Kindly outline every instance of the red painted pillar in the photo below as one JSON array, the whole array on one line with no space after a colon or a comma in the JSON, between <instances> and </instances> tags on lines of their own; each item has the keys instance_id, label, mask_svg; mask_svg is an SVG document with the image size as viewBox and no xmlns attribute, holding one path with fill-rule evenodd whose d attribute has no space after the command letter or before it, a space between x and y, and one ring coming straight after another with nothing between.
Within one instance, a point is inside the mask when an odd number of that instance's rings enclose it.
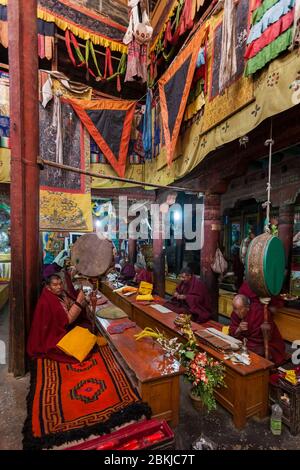
<instances>
[{"instance_id":1,"label":"red painted pillar","mask_svg":"<svg viewBox=\"0 0 300 470\"><path fill-rule=\"evenodd\" d=\"M9 54L10 80L11 153L11 234L12 268L10 314L10 334L9 369L16 376L24 375L26 368L25 353L27 337L39 287L39 171L36 162L39 150L38 78L37 21L37 0L10 0L8 6Z\"/></svg>"},{"instance_id":2,"label":"red painted pillar","mask_svg":"<svg viewBox=\"0 0 300 470\"><path fill-rule=\"evenodd\" d=\"M212 271L211 266L216 250L218 246L221 228L220 209L220 195L216 194L206 194L204 201L204 245L201 251L201 274L202 278L209 290L212 301L213 315L217 320L218 312L218 279L216 274Z\"/></svg>"},{"instance_id":3,"label":"red painted pillar","mask_svg":"<svg viewBox=\"0 0 300 470\"><path fill-rule=\"evenodd\" d=\"M128 253L129 261L131 264L135 264L137 256L137 241L134 239L129 238L128 243Z\"/></svg>"},{"instance_id":4,"label":"red painted pillar","mask_svg":"<svg viewBox=\"0 0 300 470\"><path fill-rule=\"evenodd\" d=\"M165 261L164 246L164 242L161 236L158 238L153 240L153 268L154 286L154 290L156 294L163 298L165 297Z\"/></svg>"},{"instance_id":5,"label":"red painted pillar","mask_svg":"<svg viewBox=\"0 0 300 470\"><path fill-rule=\"evenodd\" d=\"M156 294L163 298L165 297L165 262L164 243L164 239L162 223L162 215L163 214L159 213L159 224L157 219L153 226L153 271L154 291Z\"/></svg>"}]
</instances>

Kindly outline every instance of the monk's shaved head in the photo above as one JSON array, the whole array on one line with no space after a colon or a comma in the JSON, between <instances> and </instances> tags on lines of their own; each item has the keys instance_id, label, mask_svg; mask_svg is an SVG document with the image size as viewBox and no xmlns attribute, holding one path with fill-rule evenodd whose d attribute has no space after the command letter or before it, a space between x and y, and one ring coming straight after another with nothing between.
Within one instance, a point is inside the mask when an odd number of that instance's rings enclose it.
<instances>
[{"instance_id":1,"label":"monk's shaved head","mask_svg":"<svg viewBox=\"0 0 300 470\"><path fill-rule=\"evenodd\" d=\"M241 305L244 307L249 307L250 305L250 300L247 296L240 294L239 294L234 297L233 302L234 304Z\"/></svg>"},{"instance_id":2,"label":"monk's shaved head","mask_svg":"<svg viewBox=\"0 0 300 470\"><path fill-rule=\"evenodd\" d=\"M242 319L245 317L249 310L250 306L250 300L247 296L239 294L234 297L233 302L233 309L236 314Z\"/></svg>"}]
</instances>

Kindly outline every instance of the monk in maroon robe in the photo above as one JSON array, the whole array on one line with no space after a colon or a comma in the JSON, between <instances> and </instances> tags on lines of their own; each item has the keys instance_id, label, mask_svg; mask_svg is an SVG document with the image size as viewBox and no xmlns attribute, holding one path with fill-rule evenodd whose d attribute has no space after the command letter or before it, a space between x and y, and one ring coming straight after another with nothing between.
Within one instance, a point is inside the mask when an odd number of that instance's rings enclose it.
<instances>
[{"instance_id":1,"label":"monk in maroon robe","mask_svg":"<svg viewBox=\"0 0 300 470\"><path fill-rule=\"evenodd\" d=\"M136 274L134 266L131 264L129 262L128 258L125 258L125 262L122 268L120 275L121 279L125 280L132 280L135 276Z\"/></svg>"},{"instance_id":2,"label":"monk in maroon robe","mask_svg":"<svg viewBox=\"0 0 300 470\"><path fill-rule=\"evenodd\" d=\"M233 304L234 310L231 317L230 334L239 339L247 338L247 346L249 350L264 357L265 353L263 333L261 327L264 322L264 306L260 301L258 296L252 291L247 282L244 282L239 291L239 295L234 298ZM269 316L268 321L271 326L269 344L269 350L270 360L279 365L283 363L285 359L285 344L273 319L269 311ZM277 303L275 298L270 304L271 307Z\"/></svg>"},{"instance_id":3,"label":"monk in maroon robe","mask_svg":"<svg viewBox=\"0 0 300 470\"><path fill-rule=\"evenodd\" d=\"M137 263L134 266L135 272L136 274L135 275L134 282L138 284L143 281L145 282L152 283L153 281L152 272L147 269L144 269L144 268L141 264Z\"/></svg>"},{"instance_id":4,"label":"monk in maroon robe","mask_svg":"<svg viewBox=\"0 0 300 470\"><path fill-rule=\"evenodd\" d=\"M193 274L190 268L184 268L181 272L181 276L182 282L177 287L173 297L170 301L165 304L166 307L179 314L188 314L192 315L192 320L198 323L205 323L212 317L211 300L208 290L205 284Z\"/></svg>"},{"instance_id":5,"label":"monk in maroon robe","mask_svg":"<svg viewBox=\"0 0 300 470\"><path fill-rule=\"evenodd\" d=\"M74 358L67 355L56 346L59 341L75 326L80 326L88 328L90 325L85 314L85 307L86 303L84 294L81 290L75 299L63 290L63 284L59 275L53 275L48 278L46 287L43 290L36 307L30 332L27 347L27 352L30 357L34 359L39 358L49 358L61 362L70 363L79 362Z\"/></svg>"}]
</instances>

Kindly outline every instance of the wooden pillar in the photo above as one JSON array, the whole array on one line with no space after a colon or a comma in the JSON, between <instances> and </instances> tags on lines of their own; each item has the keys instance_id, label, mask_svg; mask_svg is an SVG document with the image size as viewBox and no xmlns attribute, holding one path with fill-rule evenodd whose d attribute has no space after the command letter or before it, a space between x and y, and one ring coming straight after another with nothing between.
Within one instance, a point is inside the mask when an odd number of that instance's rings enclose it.
<instances>
[{"instance_id":1,"label":"wooden pillar","mask_svg":"<svg viewBox=\"0 0 300 470\"><path fill-rule=\"evenodd\" d=\"M37 21L36 23L37 0L10 0L8 8L10 86L11 151L11 245L12 267L10 319L9 371L16 376L23 376L26 370L26 342L39 287L39 171L36 162L39 149L38 78Z\"/></svg>"},{"instance_id":2,"label":"wooden pillar","mask_svg":"<svg viewBox=\"0 0 300 470\"><path fill-rule=\"evenodd\" d=\"M293 245L293 238L294 216L294 205L284 205L279 208L278 229L278 235L283 243L285 252L286 262L285 266L289 270L290 266L292 245ZM288 275L285 280L285 287L288 287L289 277Z\"/></svg>"},{"instance_id":3,"label":"wooden pillar","mask_svg":"<svg viewBox=\"0 0 300 470\"><path fill-rule=\"evenodd\" d=\"M156 294L163 298L165 297L165 259L164 246L164 242L161 231L157 234L157 236L153 240L153 270L154 286L154 290Z\"/></svg>"},{"instance_id":4,"label":"wooden pillar","mask_svg":"<svg viewBox=\"0 0 300 470\"><path fill-rule=\"evenodd\" d=\"M216 274L212 271L211 267L217 247L218 247L221 228L220 207L220 195L216 194L206 194L204 201L204 244L201 253L201 276L209 290L212 301L213 315L216 320L218 316L218 279Z\"/></svg>"},{"instance_id":5,"label":"wooden pillar","mask_svg":"<svg viewBox=\"0 0 300 470\"><path fill-rule=\"evenodd\" d=\"M128 243L128 253L129 261L131 264L135 264L137 256L137 241L129 238Z\"/></svg>"},{"instance_id":6,"label":"wooden pillar","mask_svg":"<svg viewBox=\"0 0 300 470\"><path fill-rule=\"evenodd\" d=\"M183 258L184 244L184 240L182 239L177 239L176 242L175 262L176 264L176 273L179 273L183 266Z\"/></svg>"}]
</instances>

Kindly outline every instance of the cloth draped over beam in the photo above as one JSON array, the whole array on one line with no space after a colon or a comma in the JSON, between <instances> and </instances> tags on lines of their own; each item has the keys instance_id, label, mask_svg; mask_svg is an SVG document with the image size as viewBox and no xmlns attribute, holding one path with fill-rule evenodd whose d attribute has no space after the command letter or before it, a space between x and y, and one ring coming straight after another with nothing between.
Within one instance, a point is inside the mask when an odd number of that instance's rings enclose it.
<instances>
[{"instance_id":1,"label":"cloth draped over beam","mask_svg":"<svg viewBox=\"0 0 300 470\"><path fill-rule=\"evenodd\" d=\"M78 37L85 40L90 39L94 45L99 45L104 47L108 47L113 51L127 53L127 47L121 42L126 31L125 27L95 12L67 0L38 0L37 18L43 22L49 23L55 25L60 29L64 31L68 29L74 33ZM0 0L0 36L0 42L4 45L1 40L2 36L7 37L3 28L7 29L7 19L1 21L1 14L4 14L7 4L7 0ZM39 34L45 37L50 37L40 32L39 26ZM44 24L43 28L47 28ZM3 23L6 23L4 28Z\"/></svg>"},{"instance_id":2,"label":"cloth draped over beam","mask_svg":"<svg viewBox=\"0 0 300 470\"><path fill-rule=\"evenodd\" d=\"M193 79L200 46L206 34L206 28L201 28L195 34L190 42L182 52L181 51L158 83L161 103L162 120L166 147L167 162L169 166L172 164L173 157L190 90L191 84Z\"/></svg>"},{"instance_id":3,"label":"cloth draped over beam","mask_svg":"<svg viewBox=\"0 0 300 470\"><path fill-rule=\"evenodd\" d=\"M90 178L85 176L54 168L47 167L40 173L40 226L41 230L88 232L93 230L91 210L91 197ZM40 103L40 155L43 160L57 161L57 134L61 131L61 157L64 164L88 171L90 167L90 142L88 134L70 105L62 98L56 95L74 98L74 94L68 90L58 81L53 78L53 95L60 100L61 114L61 120L53 120L54 114L54 105L53 100L48 103L45 109ZM84 97L91 97L91 90L84 93Z\"/></svg>"},{"instance_id":4,"label":"cloth draped over beam","mask_svg":"<svg viewBox=\"0 0 300 470\"><path fill-rule=\"evenodd\" d=\"M90 101L84 100L74 100L72 99L67 101L74 109L83 124L119 177L124 177L126 170L126 162L131 132L131 128L135 110L136 102L121 100L114 100L106 99Z\"/></svg>"}]
</instances>

